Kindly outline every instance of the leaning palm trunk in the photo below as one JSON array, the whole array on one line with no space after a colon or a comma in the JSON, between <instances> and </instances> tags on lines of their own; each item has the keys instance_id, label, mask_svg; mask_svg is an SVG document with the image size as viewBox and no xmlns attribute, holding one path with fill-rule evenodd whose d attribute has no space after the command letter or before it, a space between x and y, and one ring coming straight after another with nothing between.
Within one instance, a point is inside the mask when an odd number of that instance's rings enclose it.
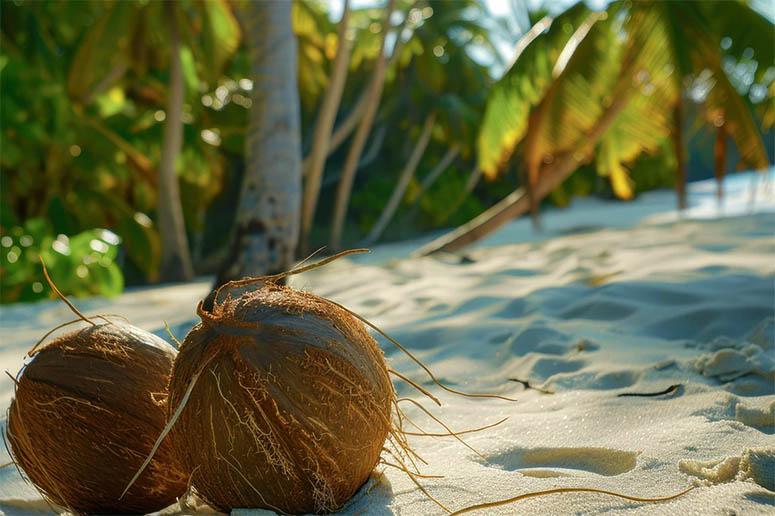
<instances>
[{"instance_id":1,"label":"leaning palm trunk","mask_svg":"<svg viewBox=\"0 0 775 516\"><path fill-rule=\"evenodd\" d=\"M680 99L673 110L673 119L672 138L676 162L676 171L675 186L677 197L678 210L683 211L686 207L686 178L685 155L683 137L683 115Z\"/></svg>"},{"instance_id":2,"label":"leaning palm trunk","mask_svg":"<svg viewBox=\"0 0 775 516\"><path fill-rule=\"evenodd\" d=\"M595 124L586 134L583 141L572 147L580 151L570 150L559 156L549 164L544 164L541 168L539 178L534 193L534 202L531 201L524 188L519 188L492 207L459 228L431 242L414 253L419 256L425 256L438 252L454 252L490 234L505 224L529 211L535 202L539 202L571 175L582 162L586 160L597 142L628 103L629 95L625 90L619 94L598 119Z\"/></svg>"},{"instance_id":3,"label":"leaning palm trunk","mask_svg":"<svg viewBox=\"0 0 775 516\"><path fill-rule=\"evenodd\" d=\"M352 108L341 123L335 127L330 137L327 152L327 156L331 155L344 142L357 126L366 110L369 94L373 87L373 81L378 77L373 73L370 82L366 85ZM399 26L395 32L398 38L392 51L391 56L386 65L387 70L396 63L407 39L400 37L409 17L405 17L404 22ZM303 168L305 171L305 176L311 162L311 154L305 157L303 163Z\"/></svg>"},{"instance_id":4,"label":"leaning palm trunk","mask_svg":"<svg viewBox=\"0 0 775 516\"><path fill-rule=\"evenodd\" d=\"M427 116L420 136L411 154L409 159L401 173L398 181L388 201L379 218L367 236L365 243L368 246L374 244L379 239L389 223L392 219L405 193L407 187L416 170L429 143L433 127L437 113L433 112Z\"/></svg>"},{"instance_id":5,"label":"leaning palm trunk","mask_svg":"<svg viewBox=\"0 0 775 516\"><path fill-rule=\"evenodd\" d=\"M330 136L326 153L326 157L332 154L347 138L357 126L364 114L371 89L371 81L361 94L353 107L342 122L335 128ZM309 171L312 160L312 156L310 152L303 160L303 167L305 174Z\"/></svg>"},{"instance_id":6,"label":"leaning palm trunk","mask_svg":"<svg viewBox=\"0 0 775 516\"><path fill-rule=\"evenodd\" d=\"M471 172L464 188L464 194L467 195L472 192L479 182L482 176L482 170L477 164Z\"/></svg>"},{"instance_id":7,"label":"leaning palm trunk","mask_svg":"<svg viewBox=\"0 0 775 516\"><path fill-rule=\"evenodd\" d=\"M291 2L246 2L241 13L247 37L253 85L249 125L246 137L246 169L237 210L236 229L232 239L229 255L216 280L217 285L238 277L275 273L289 269L294 260L299 231L301 192L301 156L299 106L296 63L297 46L291 23Z\"/></svg>"},{"instance_id":8,"label":"leaning palm trunk","mask_svg":"<svg viewBox=\"0 0 775 516\"><path fill-rule=\"evenodd\" d=\"M726 159L727 140L726 135L726 131L723 124L717 128L717 133L714 148L714 171L717 184L717 199L719 204L723 203L724 191L724 183Z\"/></svg>"},{"instance_id":9,"label":"leaning palm trunk","mask_svg":"<svg viewBox=\"0 0 775 516\"><path fill-rule=\"evenodd\" d=\"M168 3L165 7L169 25L170 43L170 82L169 86L159 176L158 205L158 222L162 245L160 279L164 281L187 281L193 277L193 268L186 233L183 212L181 204L175 164L182 147L182 117L184 90L180 52L180 37L175 12L175 7Z\"/></svg>"},{"instance_id":10,"label":"leaning palm trunk","mask_svg":"<svg viewBox=\"0 0 775 516\"><path fill-rule=\"evenodd\" d=\"M349 14L349 0L345 0L344 8L338 29L338 47L334 62L330 81L327 87L314 130L312 147L308 166L304 167L305 182L302 209L300 244L303 254L307 250L309 234L312 226L321 186L321 182L335 118L339 107L347 75L352 43L347 37Z\"/></svg>"},{"instance_id":11,"label":"leaning palm trunk","mask_svg":"<svg viewBox=\"0 0 775 516\"><path fill-rule=\"evenodd\" d=\"M335 250L340 247L344 225L352 188L358 163L376 114L379 105L384 84L384 77L386 65L385 42L389 33L390 18L395 4L395 0L389 0L386 9L383 25L383 33L370 91L363 116L361 120L346 158L336 195L330 245Z\"/></svg>"}]
</instances>

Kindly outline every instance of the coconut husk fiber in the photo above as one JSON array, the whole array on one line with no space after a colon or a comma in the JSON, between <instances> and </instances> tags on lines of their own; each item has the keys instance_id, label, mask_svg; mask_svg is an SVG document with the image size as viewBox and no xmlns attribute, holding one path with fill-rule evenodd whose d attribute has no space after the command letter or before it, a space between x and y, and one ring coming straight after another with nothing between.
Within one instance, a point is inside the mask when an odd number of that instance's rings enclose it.
<instances>
[{"instance_id":1,"label":"coconut husk fiber","mask_svg":"<svg viewBox=\"0 0 775 516\"><path fill-rule=\"evenodd\" d=\"M391 428L391 405L394 395L383 352L359 320L332 302L318 296L268 282L261 287L215 304L210 312L199 306L200 323L186 336L175 363L170 386L170 413L183 406L168 438L187 471L191 472L191 485L207 503L225 512L237 507L262 507L285 513L326 512L340 508L368 478L377 463Z\"/></svg>"},{"instance_id":2,"label":"coconut husk fiber","mask_svg":"<svg viewBox=\"0 0 775 516\"><path fill-rule=\"evenodd\" d=\"M177 465L169 446L164 442L148 467L122 499L122 492L149 452L166 421L167 384L176 352L172 346L154 335L127 324L104 321L63 335L31 353L32 358L17 377L15 395L8 413L7 440L15 462L49 502L79 513L145 513L159 510L173 503L186 490L188 478Z\"/></svg>"}]
</instances>

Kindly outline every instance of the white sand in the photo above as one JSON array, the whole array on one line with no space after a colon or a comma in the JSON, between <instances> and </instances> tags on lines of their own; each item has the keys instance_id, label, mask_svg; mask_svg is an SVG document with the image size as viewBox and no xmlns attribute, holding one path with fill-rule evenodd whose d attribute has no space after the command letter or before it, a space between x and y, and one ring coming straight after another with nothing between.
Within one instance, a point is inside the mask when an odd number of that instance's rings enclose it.
<instances>
[{"instance_id":1,"label":"white sand","mask_svg":"<svg viewBox=\"0 0 775 516\"><path fill-rule=\"evenodd\" d=\"M663 504L644 504L593 494L557 494L485 511L489 514L651 513L656 514L772 514L775 497L775 333L773 274L775 264L775 199L769 186L760 184L754 213L748 213L748 180L742 176L728 185L727 218L713 219L717 212L708 182L691 185L692 220L675 221L673 194L657 191L629 204L584 200L568 210L554 210L545 216L546 232L541 236L530 235L526 221L517 221L467 253L465 261L455 257L405 259L418 242L380 247L373 255L340 262L294 279L294 285L334 299L367 317L409 347L447 384L463 390L495 392L518 398L517 402L466 399L436 391L445 406L432 411L458 431L510 418L498 427L463 437L483 458L450 438L411 438L416 450L429 464L422 473L445 476L421 481L431 493L451 509L556 487L587 486L641 496L664 496L696 484L698 488L683 497ZM98 300L78 303L92 312L126 313L136 325L160 332L165 318L180 332L189 326L195 300L207 293L207 281L190 285L133 291L107 304ZM402 473L388 468L360 491L343 512L350 514L442 514ZM35 306L4 308L0 317L0 366L15 372L26 349L47 328L68 319L67 309L53 302ZM0 470L0 510L8 514L34 514L48 511L33 489L23 484L12 467ZM417 366L386 343L384 348L392 366L419 381L427 380ZM402 408L427 431L444 431L408 404ZM618 397L622 393L658 391L679 383L677 391L660 397ZM554 392L550 395L526 389L508 378L518 378ZM9 379L0 385L0 401L7 407L12 387ZM433 406L401 384L398 392ZM241 509L241 515L266 513Z\"/></svg>"}]
</instances>

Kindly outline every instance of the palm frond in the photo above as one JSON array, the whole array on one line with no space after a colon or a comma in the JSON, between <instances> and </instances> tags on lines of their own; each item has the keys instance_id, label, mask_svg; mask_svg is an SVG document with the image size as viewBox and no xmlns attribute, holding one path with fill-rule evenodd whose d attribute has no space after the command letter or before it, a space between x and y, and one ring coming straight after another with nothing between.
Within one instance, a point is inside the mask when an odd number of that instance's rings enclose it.
<instances>
[{"instance_id":1,"label":"palm frond","mask_svg":"<svg viewBox=\"0 0 775 516\"><path fill-rule=\"evenodd\" d=\"M530 110L541 101L552 83L554 66L562 51L577 29L587 18L591 11L580 2L553 20L546 18L538 22L518 44L517 56L513 64L503 77L494 85L489 95L478 139L479 165L485 176L493 177L512 154L517 145L526 135Z\"/></svg>"}]
</instances>

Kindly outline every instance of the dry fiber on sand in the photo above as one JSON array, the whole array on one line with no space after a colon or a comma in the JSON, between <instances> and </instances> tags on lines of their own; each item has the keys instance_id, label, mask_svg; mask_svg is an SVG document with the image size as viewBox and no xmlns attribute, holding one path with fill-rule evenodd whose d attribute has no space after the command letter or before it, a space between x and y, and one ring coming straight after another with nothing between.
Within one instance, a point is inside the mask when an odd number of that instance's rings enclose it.
<instances>
[{"instance_id":1,"label":"dry fiber on sand","mask_svg":"<svg viewBox=\"0 0 775 516\"><path fill-rule=\"evenodd\" d=\"M470 400L438 393L444 407L433 410L454 429L472 428L508 417L507 421L484 432L465 435L466 442L483 454L483 459L451 438L412 437L411 443L428 464L423 473L445 476L422 481L428 490L452 509L555 487L589 486L643 496L669 495L695 482L700 486L683 497L664 504L644 504L591 494L562 494L523 501L517 506L488 509L488 513L520 514L639 513L767 514L775 501L773 490L775 394L775 321L773 317L773 259L775 252L775 216L767 212L730 218L573 233L548 240L473 250L464 261L455 258L398 260L379 267L361 259L347 260L293 279L293 285L333 299L372 320L411 349L447 384L472 391L492 391L519 398L517 403L495 400ZM401 472L388 469L372 479L343 510L351 514L436 514L440 511ZM193 314L179 314L180 298L206 295L207 283L170 289L129 293L105 311L125 313L137 325L160 330L160 319L168 318L179 334ZM41 324L24 317L22 306L3 313L2 333L11 337L9 346L0 353L4 366L15 370L15 346L24 351L52 321L66 317L58 306L46 305L35 310ZM35 493L21 483L12 468L0 470L0 509L8 514L30 514L47 511ZM390 366L422 381L420 370L407 358L385 346ZM431 419L407 407L408 415L428 432L444 432ZM677 383L681 386L659 396L618 396L624 394L660 392ZM522 380L553 394L527 388L509 378ZM415 397L416 393L399 385L399 396ZM242 515L260 511L239 510Z\"/></svg>"}]
</instances>

